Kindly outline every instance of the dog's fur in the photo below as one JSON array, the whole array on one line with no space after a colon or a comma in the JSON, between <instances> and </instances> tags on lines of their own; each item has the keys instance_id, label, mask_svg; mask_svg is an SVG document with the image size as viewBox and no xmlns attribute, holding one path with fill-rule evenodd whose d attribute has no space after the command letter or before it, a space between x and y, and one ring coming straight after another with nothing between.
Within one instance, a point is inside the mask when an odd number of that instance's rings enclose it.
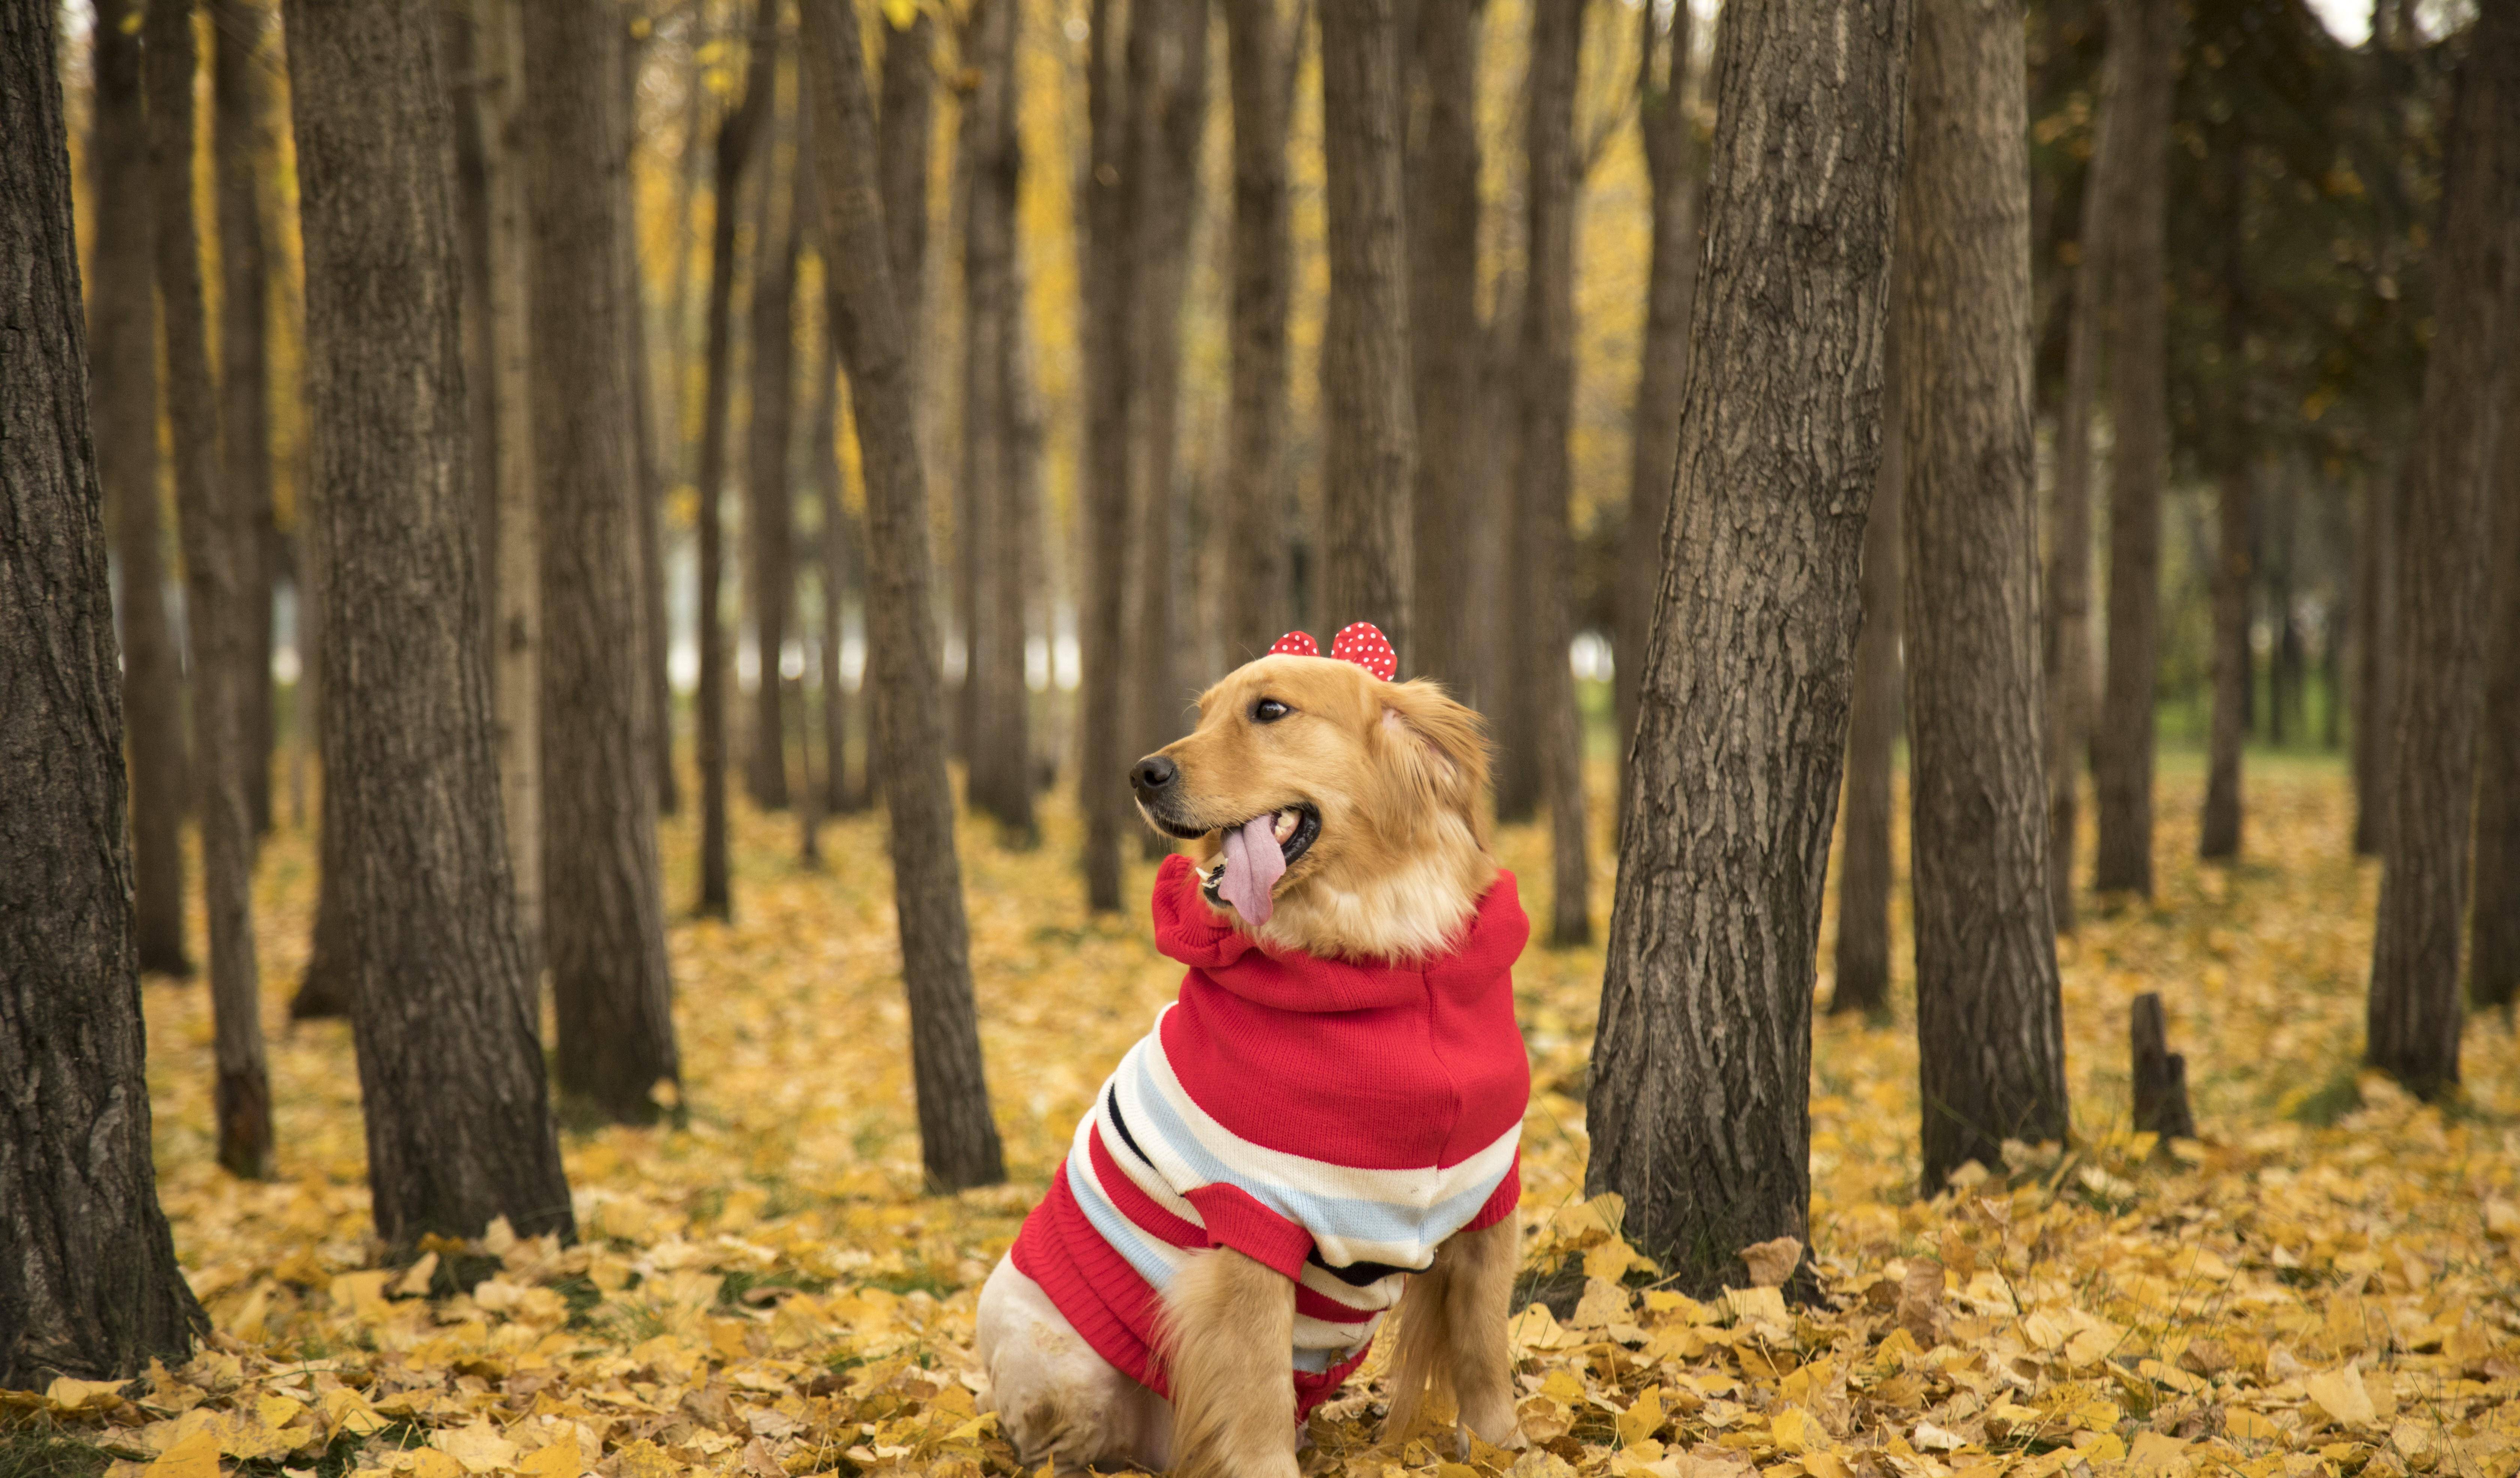
<instances>
[{"instance_id":1,"label":"dog's fur","mask_svg":"<svg viewBox=\"0 0 2520 1478\"><path fill-rule=\"evenodd\" d=\"M1388 683L1344 660L1273 654L1239 668L1202 695L1195 732L1162 750L1180 777L1146 814L1160 830L1199 837L1201 862L1214 865L1225 829L1298 804L1319 813L1320 833L1278 882L1272 919L1249 933L1273 948L1337 959L1421 960L1454 944L1497 873L1482 814L1489 760L1482 720L1428 682ZM1070 1468L1120 1461L1208 1478L1295 1478L1297 1434L1287 1359L1292 1340L1294 1283L1240 1252L1221 1247L1196 1256L1167 1293L1160 1337L1174 1394L1168 1404L1100 1361L1033 1282L1003 1260L982 1294L977 1340L995 1410L1025 1461ZM1407 1436L1430 1386L1453 1397L1466 1430L1497 1446L1517 1446L1506 1321L1518 1255L1518 1226L1512 1219L1449 1238L1398 1306L1386 1436ZM1263 698L1286 704L1287 716L1265 724L1254 716Z\"/></svg>"},{"instance_id":2,"label":"dog's fur","mask_svg":"<svg viewBox=\"0 0 2520 1478\"><path fill-rule=\"evenodd\" d=\"M1321 814L1321 834L1277 884L1275 916L1253 934L1268 946L1326 958L1413 960L1438 953L1454 941L1498 872L1486 845L1487 746L1482 720L1429 682L1389 683L1342 660L1277 654L1246 664L1202 694L1195 732L1159 752L1181 772L1174 794L1147 814L1159 830L1201 833L1198 856L1211 865L1222 848L1220 829L1293 804L1308 804ZM1252 711L1264 697L1285 703L1292 712L1274 723L1255 722Z\"/></svg>"}]
</instances>

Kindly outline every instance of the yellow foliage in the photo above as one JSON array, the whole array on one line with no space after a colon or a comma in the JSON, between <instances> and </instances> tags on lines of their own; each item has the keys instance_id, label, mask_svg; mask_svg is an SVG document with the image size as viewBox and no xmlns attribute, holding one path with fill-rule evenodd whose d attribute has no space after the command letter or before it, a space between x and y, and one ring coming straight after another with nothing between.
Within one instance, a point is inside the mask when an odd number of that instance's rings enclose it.
<instances>
[{"instance_id":1,"label":"yellow foliage","mask_svg":"<svg viewBox=\"0 0 2520 1478\"><path fill-rule=\"evenodd\" d=\"M2060 950L2077 1137L1932 1202L1915 1198L1913 1017L1885 1030L1826 1016L1815 1024L1810 1267L1825 1302L1798 1309L1768 1285L1688 1299L1622 1239L1619 1199L1583 1197L1583 1088L1600 955L1533 949L1517 972L1537 1084L1524 1145L1526 1254L1575 1300L1518 1311L1510 1325L1526 1452L1378 1443L1377 1374L1316 1415L1313 1474L1651 1478L2512 1478L2520 1465L2520 1044L2498 1022L2470 1026L2465 1106L2450 1115L2374 1084L2330 1127L2286 1116L2317 1083L2353 1080L2375 875L2348 854L2349 800L2332 771L2252 772L2251 862L2214 883L2191 863L2194 776L2164 775L2159 898L2151 909L2092 914ZM1090 919L1071 871L1076 820L1055 805L1040 851L1006 852L980 825L963 835L983 1043L1012 1183L945 1199L922 1196L880 822L832 825L822 873L792 865L792 821L738 812L738 921L672 928L687 1124L564 1136L581 1243L518 1237L502 1223L474 1243L439 1242L411 1269L374 1266L349 1033L338 1023L287 1024L284 989L306 956L314 872L309 838L284 831L265 847L257 899L283 1181L240 1185L216 1169L209 1114L210 1021L199 987L146 984L161 1185L181 1258L221 1333L188 1364L128 1385L66 1380L0 1412L85 1433L126 1460L112 1478L216 1478L222 1459L308 1467L330 1448L351 1453L354 1478L569 1477L844 1471L1013 1474L1014 1456L979 1404L970 1330L977 1286L1044 1185L1102 1076L1176 986L1142 915ZM2165 1156L2126 1129L2125 1004L2140 990L2163 991L2207 1140ZM1499 846L1536 891L1547 874L1545 836L1511 828ZM688 892L692 828L677 819L663 832L670 899ZM1748 1251L1766 1276L1793 1266L1783 1245Z\"/></svg>"}]
</instances>

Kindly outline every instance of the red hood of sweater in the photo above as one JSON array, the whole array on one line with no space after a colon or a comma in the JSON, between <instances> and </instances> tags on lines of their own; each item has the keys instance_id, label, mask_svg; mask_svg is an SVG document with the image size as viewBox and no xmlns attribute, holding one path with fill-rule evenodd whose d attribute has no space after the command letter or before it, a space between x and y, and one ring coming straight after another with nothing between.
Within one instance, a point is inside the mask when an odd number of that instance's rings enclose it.
<instances>
[{"instance_id":1,"label":"red hood of sweater","mask_svg":"<svg viewBox=\"0 0 2520 1478\"><path fill-rule=\"evenodd\" d=\"M1528 1057L1513 1015L1511 969L1530 934L1513 876L1502 870L1452 951L1412 963L1336 961L1268 949L1237 929L1199 895L1196 869L1178 853L1163 862L1151 899L1156 942L1163 954L1189 966L1177 1006L1162 1018L1161 1041L1186 1093L1211 1117L1238 1137L1283 1152L1359 1168L1447 1167L1461 1163L1519 1123L1529 1097Z\"/></svg>"},{"instance_id":2,"label":"red hood of sweater","mask_svg":"<svg viewBox=\"0 0 2520 1478\"><path fill-rule=\"evenodd\" d=\"M1405 1005L1420 1001L1429 987L1448 994L1476 990L1511 968L1531 932L1512 873L1500 869L1463 934L1447 953L1410 963L1326 960L1303 953L1273 951L1242 931L1201 895L1197 868L1187 855L1175 853L1162 861L1150 903L1158 951L1201 973L1220 987L1255 1005L1292 1011L1344 1011Z\"/></svg>"}]
</instances>

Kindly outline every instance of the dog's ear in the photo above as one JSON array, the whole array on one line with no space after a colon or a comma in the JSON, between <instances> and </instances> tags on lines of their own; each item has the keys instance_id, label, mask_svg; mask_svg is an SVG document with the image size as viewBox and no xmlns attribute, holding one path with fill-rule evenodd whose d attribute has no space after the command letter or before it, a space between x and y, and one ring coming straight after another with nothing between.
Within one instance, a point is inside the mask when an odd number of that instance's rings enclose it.
<instances>
[{"instance_id":1,"label":"dog's ear","mask_svg":"<svg viewBox=\"0 0 2520 1478\"><path fill-rule=\"evenodd\" d=\"M1489 779L1490 752L1484 717L1448 696L1440 685L1426 679L1378 685L1382 710L1381 726L1391 763L1402 778L1444 808L1455 811L1467 823L1481 847L1487 843L1484 798Z\"/></svg>"}]
</instances>

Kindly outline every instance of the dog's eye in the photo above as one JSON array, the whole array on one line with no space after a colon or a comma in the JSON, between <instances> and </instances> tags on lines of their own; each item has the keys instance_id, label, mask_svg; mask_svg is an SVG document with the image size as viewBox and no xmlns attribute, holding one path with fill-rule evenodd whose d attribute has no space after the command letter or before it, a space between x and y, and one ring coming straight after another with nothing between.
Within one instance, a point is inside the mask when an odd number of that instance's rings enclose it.
<instances>
[{"instance_id":1,"label":"dog's eye","mask_svg":"<svg viewBox=\"0 0 2520 1478\"><path fill-rule=\"evenodd\" d=\"M1274 723L1287 716L1292 710L1282 701L1273 698L1262 698L1255 703L1251 711L1252 722L1264 724Z\"/></svg>"}]
</instances>

